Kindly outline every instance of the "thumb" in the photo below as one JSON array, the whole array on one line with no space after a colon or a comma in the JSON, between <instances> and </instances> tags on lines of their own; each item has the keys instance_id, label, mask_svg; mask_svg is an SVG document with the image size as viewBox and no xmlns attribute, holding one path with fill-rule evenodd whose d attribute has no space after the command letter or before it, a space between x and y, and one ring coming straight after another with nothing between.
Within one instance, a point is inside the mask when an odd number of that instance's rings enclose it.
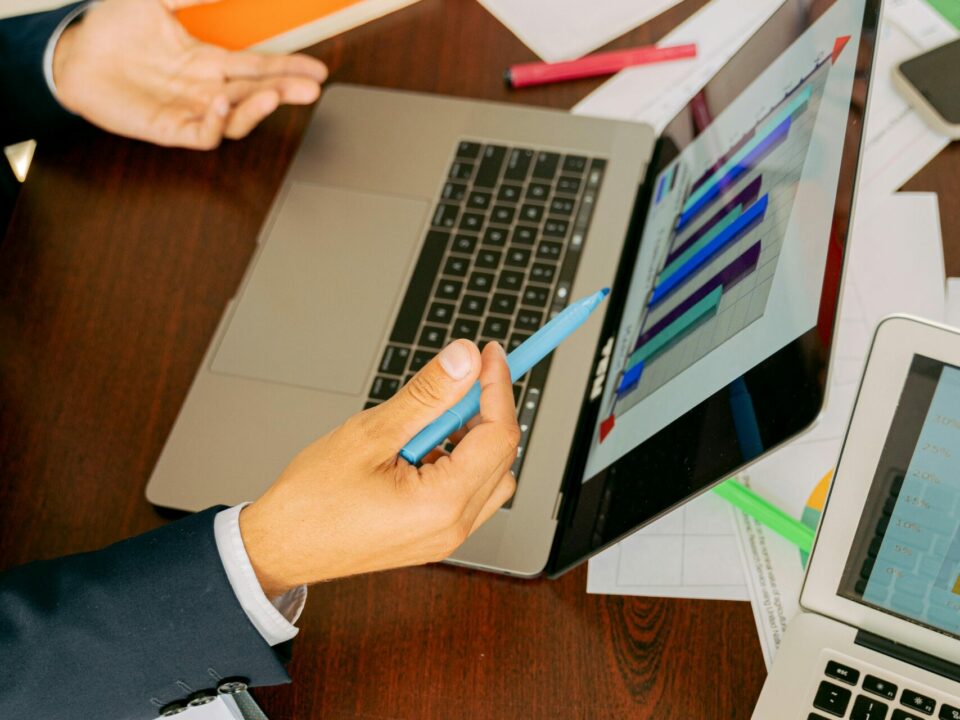
<instances>
[{"instance_id":1,"label":"thumb","mask_svg":"<svg viewBox=\"0 0 960 720\"><path fill-rule=\"evenodd\" d=\"M391 453L396 452L421 430L451 407L466 394L478 378L481 364L480 354L475 344L465 340L458 340L448 345L389 400L368 411L373 426L377 428L381 447L388 448Z\"/></svg>"}]
</instances>

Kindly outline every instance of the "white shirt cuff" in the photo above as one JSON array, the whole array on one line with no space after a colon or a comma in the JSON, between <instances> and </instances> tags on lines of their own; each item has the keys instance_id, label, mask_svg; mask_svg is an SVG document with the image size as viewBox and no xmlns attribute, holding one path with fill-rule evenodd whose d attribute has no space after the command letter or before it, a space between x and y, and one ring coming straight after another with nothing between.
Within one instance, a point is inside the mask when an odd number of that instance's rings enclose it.
<instances>
[{"instance_id":1,"label":"white shirt cuff","mask_svg":"<svg viewBox=\"0 0 960 720\"><path fill-rule=\"evenodd\" d=\"M219 512L216 516L214 524L215 540L229 582L240 604L250 621L268 643L273 646L291 639L299 632L293 624L298 620L306 601L307 593L306 586L297 587L272 601L267 598L260 585L246 551L239 528L239 513L248 503L244 503Z\"/></svg>"},{"instance_id":2,"label":"white shirt cuff","mask_svg":"<svg viewBox=\"0 0 960 720\"><path fill-rule=\"evenodd\" d=\"M47 43L43 58L43 70L48 88L54 98L58 99L56 88L53 75L53 61L55 48L61 36L67 27L73 22L92 5L96 3L92 2L79 6L66 15L56 27Z\"/></svg>"}]
</instances>

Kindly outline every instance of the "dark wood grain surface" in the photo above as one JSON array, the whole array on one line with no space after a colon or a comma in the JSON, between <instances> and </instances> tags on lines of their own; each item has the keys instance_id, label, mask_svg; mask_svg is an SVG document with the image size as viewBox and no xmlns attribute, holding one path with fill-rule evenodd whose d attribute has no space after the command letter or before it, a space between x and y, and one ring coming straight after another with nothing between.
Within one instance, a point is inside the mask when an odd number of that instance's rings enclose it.
<instances>
[{"instance_id":1,"label":"dark wood grain surface","mask_svg":"<svg viewBox=\"0 0 960 720\"><path fill-rule=\"evenodd\" d=\"M228 298L232 297L254 247L256 234L302 134L309 110L284 108L246 140L209 153L165 150L87 130L41 146L0 249L0 569L35 559L94 549L166 521L144 498L144 487ZM583 566L556 581L528 582L438 565L332 582L312 588L290 670L295 684L256 692L271 720L314 718L424 719L539 718L748 718L766 674L748 603L587 596ZM472 0L425 0L395 14L311 49L331 66L333 80L567 108L599 84L587 81L520 92L506 91L500 73L510 63L532 59L531 52ZM948 271L960 275L960 149L945 150L907 188L939 191ZM654 41L703 3L690 0L610 45L616 48Z\"/></svg>"}]
</instances>

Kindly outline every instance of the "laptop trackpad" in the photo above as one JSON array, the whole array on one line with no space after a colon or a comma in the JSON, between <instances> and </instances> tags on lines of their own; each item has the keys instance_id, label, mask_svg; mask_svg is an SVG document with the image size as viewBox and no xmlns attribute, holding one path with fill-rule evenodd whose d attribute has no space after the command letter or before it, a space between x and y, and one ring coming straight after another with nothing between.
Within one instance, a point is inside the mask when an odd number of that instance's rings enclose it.
<instances>
[{"instance_id":1,"label":"laptop trackpad","mask_svg":"<svg viewBox=\"0 0 960 720\"><path fill-rule=\"evenodd\" d=\"M293 182L273 224L212 363L213 371L353 395L362 394L415 252L427 210L427 202Z\"/></svg>"}]
</instances>

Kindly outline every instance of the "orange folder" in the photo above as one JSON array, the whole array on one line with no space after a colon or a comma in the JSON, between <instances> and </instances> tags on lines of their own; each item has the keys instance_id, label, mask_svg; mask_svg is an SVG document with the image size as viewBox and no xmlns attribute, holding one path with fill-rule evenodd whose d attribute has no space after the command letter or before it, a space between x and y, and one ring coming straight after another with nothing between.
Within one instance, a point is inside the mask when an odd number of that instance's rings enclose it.
<instances>
[{"instance_id":1,"label":"orange folder","mask_svg":"<svg viewBox=\"0 0 960 720\"><path fill-rule=\"evenodd\" d=\"M190 33L199 39L231 49L239 49L261 44L285 34L291 34L293 45L303 47L409 4L416 0L222 0L214 3L192 6L179 11L177 16Z\"/></svg>"}]
</instances>

